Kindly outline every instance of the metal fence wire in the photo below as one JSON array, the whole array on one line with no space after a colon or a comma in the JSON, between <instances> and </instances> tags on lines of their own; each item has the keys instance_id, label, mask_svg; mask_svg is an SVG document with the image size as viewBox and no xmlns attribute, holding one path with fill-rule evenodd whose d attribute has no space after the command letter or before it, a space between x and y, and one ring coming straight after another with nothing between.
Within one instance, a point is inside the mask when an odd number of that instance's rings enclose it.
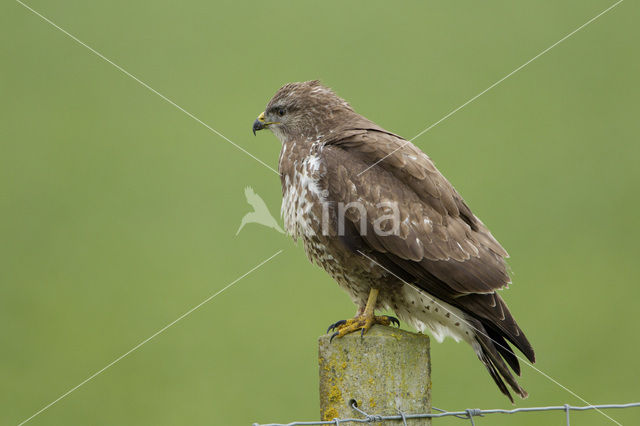
<instances>
[{"instance_id":1,"label":"metal fence wire","mask_svg":"<svg viewBox=\"0 0 640 426\"><path fill-rule=\"evenodd\" d=\"M297 421L285 424L277 423L262 424L254 423L253 426L297 426L320 425L336 425L334 426L346 425L350 423L383 423L393 421L401 421L406 426L409 419L454 417L468 421L475 426L474 418L482 417L486 415L495 414L513 414L531 412L558 411L564 412L567 426L570 426L570 411L579 411L613 409L620 409L636 407L640 407L640 402L620 404L610 404L579 406L574 406L567 404L560 406L551 406L518 408L509 410L505 409L468 409L460 411L447 411L432 407L437 413L411 414L400 412L396 415L372 415L358 408L354 402L351 406L355 412L365 417L363 418L345 418L341 419L337 418L329 421Z\"/></svg>"}]
</instances>

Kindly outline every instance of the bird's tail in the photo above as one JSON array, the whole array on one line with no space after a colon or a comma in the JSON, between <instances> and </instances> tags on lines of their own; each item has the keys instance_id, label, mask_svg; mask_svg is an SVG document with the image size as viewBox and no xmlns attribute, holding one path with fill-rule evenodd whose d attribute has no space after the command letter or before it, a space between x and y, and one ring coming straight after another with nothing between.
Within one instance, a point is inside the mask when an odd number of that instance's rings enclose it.
<instances>
[{"instance_id":1,"label":"bird's tail","mask_svg":"<svg viewBox=\"0 0 640 426\"><path fill-rule=\"evenodd\" d=\"M235 235L237 236L243 228L247 223L247 221L249 214L247 214L242 218L241 223Z\"/></svg>"},{"instance_id":2,"label":"bird's tail","mask_svg":"<svg viewBox=\"0 0 640 426\"><path fill-rule=\"evenodd\" d=\"M518 360L513 350L500 332L495 331L485 328L478 320L474 325L476 329L475 341L473 346L480 361L484 364L492 378L502 393L508 397L513 404L513 398L506 384L508 384L511 389L522 398L526 398L528 394L519 384L513 374L520 375L520 366ZM509 367L514 371L512 372Z\"/></svg>"}]
</instances>

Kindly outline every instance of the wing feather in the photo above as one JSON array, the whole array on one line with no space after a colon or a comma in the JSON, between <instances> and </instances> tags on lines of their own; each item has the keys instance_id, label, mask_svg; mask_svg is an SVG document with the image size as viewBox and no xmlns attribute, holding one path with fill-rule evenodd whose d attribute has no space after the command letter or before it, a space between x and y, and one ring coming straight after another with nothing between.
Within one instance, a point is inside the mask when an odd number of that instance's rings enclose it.
<instances>
[{"instance_id":1,"label":"wing feather","mask_svg":"<svg viewBox=\"0 0 640 426\"><path fill-rule=\"evenodd\" d=\"M368 235L362 236L375 247L382 247L385 251L417 262L460 293L490 292L507 285L510 281L503 257L507 256L506 252L480 220L473 214L459 194L437 169L429 158L411 143L395 135L375 129L358 129L350 132L345 138L333 140L324 147L323 154L328 165L330 193L339 195L336 201L346 204L355 202L363 204L367 212L367 221L372 225L386 213L378 205L396 202L399 209L400 220L398 235L378 236L374 239ZM363 173L358 174L377 161L375 166ZM355 215L349 210L347 216L352 219Z\"/></svg>"},{"instance_id":2,"label":"wing feather","mask_svg":"<svg viewBox=\"0 0 640 426\"><path fill-rule=\"evenodd\" d=\"M460 195L437 169L429 157L411 143L364 120L346 133L335 134L324 145L321 154L327 167L326 181L335 204L360 203L366 210L366 233L359 232L360 244L385 261L385 265L433 295L470 313L490 330L496 330L525 354L530 360L534 359L533 349L496 291L511 283L504 258L509 255L486 227L471 211ZM375 226L388 211L379 206L396 202L400 222L398 232L388 235L377 232ZM360 212L346 211L346 218L359 230ZM360 173L374 163L378 163L365 172Z\"/></svg>"}]
</instances>

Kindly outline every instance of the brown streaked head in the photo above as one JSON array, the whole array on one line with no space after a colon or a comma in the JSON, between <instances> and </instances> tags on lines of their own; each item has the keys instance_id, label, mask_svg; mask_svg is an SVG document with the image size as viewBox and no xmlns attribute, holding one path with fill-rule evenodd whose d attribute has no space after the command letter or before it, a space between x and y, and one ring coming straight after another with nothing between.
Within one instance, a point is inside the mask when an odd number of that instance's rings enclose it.
<instances>
[{"instance_id":1,"label":"brown streaked head","mask_svg":"<svg viewBox=\"0 0 640 426\"><path fill-rule=\"evenodd\" d=\"M253 132L268 128L283 142L290 139L312 137L322 134L328 129L336 128L345 114L355 114L349 104L327 87L322 85L317 79L312 81L289 83L279 89L268 103L264 112L260 114L253 124Z\"/></svg>"}]
</instances>

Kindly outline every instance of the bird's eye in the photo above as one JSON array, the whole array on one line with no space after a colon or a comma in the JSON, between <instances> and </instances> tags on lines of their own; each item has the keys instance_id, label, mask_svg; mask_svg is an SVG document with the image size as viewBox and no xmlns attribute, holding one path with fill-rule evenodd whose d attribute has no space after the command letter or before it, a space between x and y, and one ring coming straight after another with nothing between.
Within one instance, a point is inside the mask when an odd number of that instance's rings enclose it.
<instances>
[{"instance_id":1,"label":"bird's eye","mask_svg":"<svg viewBox=\"0 0 640 426\"><path fill-rule=\"evenodd\" d=\"M279 107L277 110L277 114L281 117L285 115L285 109L283 107Z\"/></svg>"}]
</instances>

